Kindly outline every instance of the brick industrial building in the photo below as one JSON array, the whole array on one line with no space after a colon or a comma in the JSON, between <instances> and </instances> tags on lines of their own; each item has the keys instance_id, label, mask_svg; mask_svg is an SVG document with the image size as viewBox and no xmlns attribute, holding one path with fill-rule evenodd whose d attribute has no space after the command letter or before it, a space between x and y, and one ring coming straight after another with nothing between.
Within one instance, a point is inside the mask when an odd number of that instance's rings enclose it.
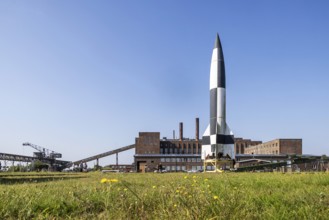
<instances>
[{"instance_id":1,"label":"brick industrial building","mask_svg":"<svg viewBox=\"0 0 329 220\"><path fill-rule=\"evenodd\" d=\"M276 139L271 141L254 145L249 145L244 149L244 153L247 154L296 154L301 155L302 153L302 139Z\"/></svg>"},{"instance_id":2,"label":"brick industrial building","mask_svg":"<svg viewBox=\"0 0 329 220\"><path fill-rule=\"evenodd\" d=\"M161 164L165 170L170 171L197 170L202 170L201 152L201 148L202 144L200 139L199 141L199 120L197 117L196 122L196 135L195 139L187 139L183 138L183 125L184 124L180 123L180 134L179 139L165 139L167 138L160 139L160 132L140 132L138 137L135 142L135 162L136 168L138 172L149 172L157 169L157 167Z\"/></svg>"},{"instance_id":3,"label":"brick industrial building","mask_svg":"<svg viewBox=\"0 0 329 220\"><path fill-rule=\"evenodd\" d=\"M245 154L245 149L250 146L258 145L262 143L262 141L253 141L249 139L237 138L233 139L235 140L234 146L235 154Z\"/></svg>"},{"instance_id":4,"label":"brick industrial building","mask_svg":"<svg viewBox=\"0 0 329 220\"><path fill-rule=\"evenodd\" d=\"M175 171L196 170L203 170L203 163L201 159L201 153L202 141L199 137L199 120L197 117L195 123L196 123L195 138L193 139L188 139L183 137L183 124L180 122L179 135L179 139L170 139L164 138L160 139L160 132L140 132L135 141L135 164L137 172L152 172L157 169L160 163L164 170L175 172ZM264 143L260 141L253 141L249 139L235 138L235 145L234 143L235 154L239 157L239 155L248 154L267 154L265 157L271 159L272 154L281 155L284 159L286 154L302 154L302 139L278 139ZM206 169L213 169L210 166ZM238 162L241 158L237 158Z\"/></svg>"}]
</instances>

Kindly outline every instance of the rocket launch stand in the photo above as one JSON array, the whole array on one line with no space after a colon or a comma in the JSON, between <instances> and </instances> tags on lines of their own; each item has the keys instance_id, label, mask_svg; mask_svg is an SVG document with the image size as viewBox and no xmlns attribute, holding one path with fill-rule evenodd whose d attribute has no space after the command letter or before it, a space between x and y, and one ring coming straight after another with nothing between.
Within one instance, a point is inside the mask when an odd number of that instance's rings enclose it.
<instances>
[{"instance_id":1,"label":"rocket launch stand","mask_svg":"<svg viewBox=\"0 0 329 220\"><path fill-rule=\"evenodd\" d=\"M212 157L204 159L204 172L213 172L217 173L218 172L222 172L226 170L229 170L230 168L234 168L234 162L232 159L228 158L216 158L218 157L210 158ZM212 170L207 170L207 166L211 166L215 168Z\"/></svg>"}]
</instances>

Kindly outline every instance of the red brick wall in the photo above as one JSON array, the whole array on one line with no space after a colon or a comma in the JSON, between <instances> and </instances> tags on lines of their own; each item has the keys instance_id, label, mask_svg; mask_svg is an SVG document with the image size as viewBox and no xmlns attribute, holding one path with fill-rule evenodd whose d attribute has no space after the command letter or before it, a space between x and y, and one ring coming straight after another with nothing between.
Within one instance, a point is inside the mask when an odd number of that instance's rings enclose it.
<instances>
[{"instance_id":1,"label":"red brick wall","mask_svg":"<svg viewBox=\"0 0 329 220\"><path fill-rule=\"evenodd\" d=\"M160 133L158 132L140 132L139 134L139 138L136 138L136 146L135 150L136 154L159 154L160 152Z\"/></svg>"},{"instance_id":2,"label":"red brick wall","mask_svg":"<svg viewBox=\"0 0 329 220\"><path fill-rule=\"evenodd\" d=\"M302 154L302 139L280 139L280 153L291 154Z\"/></svg>"}]
</instances>

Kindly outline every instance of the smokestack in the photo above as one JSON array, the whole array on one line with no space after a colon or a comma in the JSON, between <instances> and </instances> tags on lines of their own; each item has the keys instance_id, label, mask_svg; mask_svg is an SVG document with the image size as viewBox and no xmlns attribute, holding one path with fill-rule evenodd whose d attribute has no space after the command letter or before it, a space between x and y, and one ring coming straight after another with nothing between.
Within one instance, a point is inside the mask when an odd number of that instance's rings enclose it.
<instances>
[{"instance_id":1,"label":"smokestack","mask_svg":"<svg viewBox=\"0 0 329 220\"><path fill-rule=\"evenodd\" d=\"M183 124L181 121L179 125L180 133L180 139L182 142L183 138Z\"/></svg>"},{"instance_id":2,"label":"smokestack","mask_svg":"<svg viewBox=\"0 0 329 220\"><path fill-rule=\"evenodd\" d=\"M175 141L175 130L173 130L173 138Z\"/></svg>"},{"instance_id":3,"label":"smokestack","mask_svg":"<svg viewBox=\"0 0 329 220\"><path fill-rule=\"evenodd\" d=\"M196 124L195 137L195 138L198 142L199 138L199 118L196 118L196 122L195 120Z\"/></svg>"}]
</instances>

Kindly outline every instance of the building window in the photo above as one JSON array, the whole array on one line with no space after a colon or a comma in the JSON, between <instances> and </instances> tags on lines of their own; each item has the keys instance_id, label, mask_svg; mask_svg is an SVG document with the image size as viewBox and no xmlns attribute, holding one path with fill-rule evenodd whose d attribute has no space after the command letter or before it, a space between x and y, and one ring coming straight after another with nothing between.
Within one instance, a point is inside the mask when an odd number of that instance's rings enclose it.
<instances>
[{"instance_id":1,"label":"building window","mask_svg":"<svg viewBox=\"0 0 329 220\"><path fill-rule=\"evenodd\" d=\"M213 166L206 166L206 170L213 170Z\"/></svg>"},{"instance_id":2,"label":"building window","mask_svg":"<svg viewBox=\"0 0 329 220\"><path fill-rule=\"evenodd\" d=\"M166 158L166 162L170 162L170 158Z\"/></svg>"},{"instance_id":3,"label":"building window","mask_svg":"<svg viewBox=\"0 0 329 220\"><path fill-rule=\"evenodd\" d=\"M165 158L161 158L160 161L161 162L165 162Z\"/></svg>"},{"instance_id":4,"label":"building window","mask_svg":"<svg viewBox=\"0 0 329 220\"><path fill-rule=\"evenodd\" d=\"M181 166L181 170L184 170L182 171L186 170L186 166Z\"/></svg>"},{"instance_id":5,"label":"building window","mask_svg":"<svg viewBox=\"0 0 329 220\"><path fill-rule=\"evenodd\" d=\"M171 162L176 162L176 158L171 158Z\"/></svg>"}]
</instances>

